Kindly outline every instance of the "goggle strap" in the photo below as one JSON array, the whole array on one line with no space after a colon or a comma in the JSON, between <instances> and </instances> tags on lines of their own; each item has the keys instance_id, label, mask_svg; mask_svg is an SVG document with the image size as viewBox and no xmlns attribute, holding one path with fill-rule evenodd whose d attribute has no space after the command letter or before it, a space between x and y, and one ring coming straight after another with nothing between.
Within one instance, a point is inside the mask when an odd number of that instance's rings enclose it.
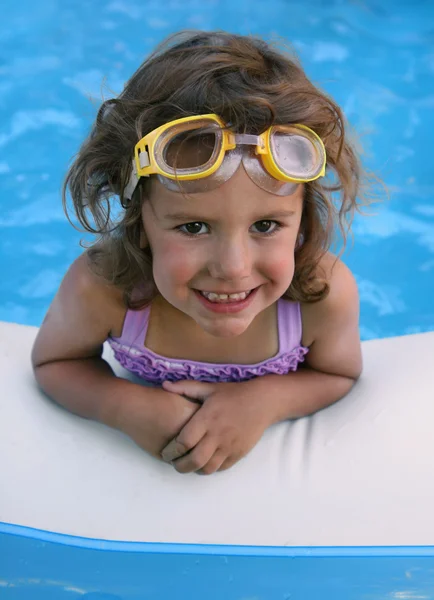
<instances>
[{"instance_id":1,"label":"goggle strap","mask_svg":"<svg viewBox=\"0 0 434 600\"><path fill-rule=\"evenodd\" d=\"M139 159L140 167L142 168L146 167L150 165L150 162L148 153L146 151L142 151L139 155Z\"/></svg>"},{"instance_id":2,"label":"goggle strap","mask_svg":"<svg viewBox=\"0 0 434 600\"><path fill-rule=\"evenodd\" d=\"M136 188L139 180L137 173L135 159L133 159L132 162L132 169L129 180L127 184L124 189L124 196L125 198L130 200L131 199Z\"/></svg>"}]
</instances>

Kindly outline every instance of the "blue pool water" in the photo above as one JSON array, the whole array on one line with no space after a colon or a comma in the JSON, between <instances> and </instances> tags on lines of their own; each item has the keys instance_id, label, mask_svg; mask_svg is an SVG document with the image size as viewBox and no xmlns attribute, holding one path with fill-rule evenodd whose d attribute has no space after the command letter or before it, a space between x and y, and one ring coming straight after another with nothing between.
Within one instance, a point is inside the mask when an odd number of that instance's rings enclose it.
<instances>
[{"instance_id":1,"label":"blue pool water","mask_svg":"<svg viewBox=\"0 0 434 600\"><path fill-rule=\"evenodd\" d=\"M391 194L374 216L356 220L353 250L344 256L358 280L361 298L361 330L363 339L434 330L434 195L432 147L434 116L434 3L429 0L294 0L146 0L90 0L86 2L52 0L11 2L2 5L0 32L0 320L39 325L66 269L80 250L80 235L65 221L60 202L60 185L69 161L83 139L103 97L115 95L157 42L170 33L183 28L224 29L244 34L255 33L267 38L279 36L288 40L299 54L309 76L337 100L364 140L366 164L384 179Z\"/></svg>"}]
</instances>

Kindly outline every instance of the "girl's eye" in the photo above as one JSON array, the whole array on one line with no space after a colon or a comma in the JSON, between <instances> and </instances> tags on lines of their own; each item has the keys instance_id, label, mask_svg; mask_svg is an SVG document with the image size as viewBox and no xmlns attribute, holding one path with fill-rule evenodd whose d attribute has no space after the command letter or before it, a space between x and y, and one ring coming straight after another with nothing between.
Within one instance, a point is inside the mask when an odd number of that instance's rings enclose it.
<instances>
[{"instance_id":1,"label":"girl's eye","mask_svg":"<svg viewBox=\"0 0 434 600\"><path fill-rule=\"evenodd\" d=\"M205 223L201 222L192 222L179 226L178 228L180 231L186 235L194 236L205 233L206 232L202 230L202 227L207 227Z\"/></svg>"},{"instance_id":2,"label":"girl's eye","mask_svg":"<svg viewBox=\"0 0 434 600\"><path fill-rule=\"evenodd\" d=\"M253 226L257 229L257 233L261 233L267 235L271 235L277 232L281 228L280 224L275 221L269 220L263 220L255 222Z\"/></svg>"},{"instance_id":3,"label":"girl's eye","mask_svg":"<svg viewBox=\"0 0 434 600\"><path fill-rule=\"evenodd\" d=\"M178 230L184 235L192 237L197 237L208 232L209 228L204 222L190 222L177 227ZM265 236L275 234L281 228L281 224L275 221L269 220L261 220L256 222L253 226L257 230L253 232Z\"/></svg>"}]
</instances>

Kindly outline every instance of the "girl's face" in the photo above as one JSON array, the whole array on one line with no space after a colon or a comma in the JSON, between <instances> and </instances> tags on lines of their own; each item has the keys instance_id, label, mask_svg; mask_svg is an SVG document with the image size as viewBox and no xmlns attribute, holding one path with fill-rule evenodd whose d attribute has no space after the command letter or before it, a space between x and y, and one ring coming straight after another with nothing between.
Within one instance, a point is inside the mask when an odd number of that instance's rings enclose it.
<instances>
[{"instance_id":1,"label":"girl's face","mask_svg":"<svg viewBox=\"0 0 434 600\"><path fill-rule=\"evenodd\" d=\"M302 214L303 185L299 185L291 196L276 196L261 189L252 182L242 167L234 175L216 190L192 194L187 197L167 189L154 177L151 182L149 200L144 201L142 210L144 231L152 251L154 280L160 293L168 303L192 318L204 330L213 336L222 337L238 336L246 330L258 314L278 300L290 285L294 272L294 252ZM207 300L201 292L213 292L217 294L250 293L243 302L242 295L235 304L226 301L222 302L214 296Z\"/></svg>"}]
</instances>

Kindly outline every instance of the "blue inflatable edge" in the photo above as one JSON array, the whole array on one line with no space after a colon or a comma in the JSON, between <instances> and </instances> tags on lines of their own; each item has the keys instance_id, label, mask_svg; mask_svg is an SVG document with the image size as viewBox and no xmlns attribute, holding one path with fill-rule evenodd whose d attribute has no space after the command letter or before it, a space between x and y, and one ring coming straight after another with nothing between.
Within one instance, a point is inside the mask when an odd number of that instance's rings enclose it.
<instances>
[{"instance_id":1,"label":"blue inflatable edge","mask_svg":"<svg viewBox=\"0 0 434 600\"><path fill-rule=\"evenodd\" d=\"M0 522L0 533L35 539L40 541L60 544L69 546L108 551L109 552L117 551L129 553L162 554L190 554L232 556L288 557L434 557L434 546L305 546L259 546L173 543L143 542L115 541L81 537L51 532L28 527Z\"/></svg>"}]
</instances>

